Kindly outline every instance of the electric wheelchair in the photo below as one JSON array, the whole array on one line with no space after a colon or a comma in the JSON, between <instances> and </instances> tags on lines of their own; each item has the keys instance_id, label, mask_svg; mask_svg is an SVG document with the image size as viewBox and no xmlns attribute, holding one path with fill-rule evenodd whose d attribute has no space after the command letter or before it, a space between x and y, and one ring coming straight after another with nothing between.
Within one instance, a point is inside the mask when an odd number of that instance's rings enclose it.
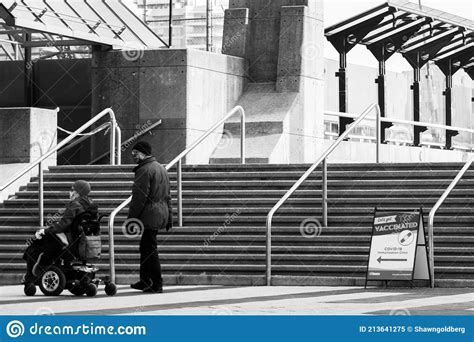
<instances>
[{"instance_id":1,"label":"electric wheelchair","mask_svg":"<svg viewBox=\"0 0 474 342\"><path fill-rule=\"evenodd\" d=\"M106 215L99 215L97 207L93 207L78 215L74 220L71 226L72 243L69 244L65 234L56 234L58 239L62 242L63 247L59 254L43 262L38 262L33 269L33 274L36 280L32 283L25 284L24 293L28 296L33 296L36 292L36 286L38 286L45 296L58 296L66 289L76 296L86 295L91 297L97 294L99 284L105 284L105 293L110 296L116 295L117 289L116 285L108 280L103 280L96 277L96 273L100 270L90 262L100 259L101 250L100 229L100 221Z\"/></svg>"}]
</instances>

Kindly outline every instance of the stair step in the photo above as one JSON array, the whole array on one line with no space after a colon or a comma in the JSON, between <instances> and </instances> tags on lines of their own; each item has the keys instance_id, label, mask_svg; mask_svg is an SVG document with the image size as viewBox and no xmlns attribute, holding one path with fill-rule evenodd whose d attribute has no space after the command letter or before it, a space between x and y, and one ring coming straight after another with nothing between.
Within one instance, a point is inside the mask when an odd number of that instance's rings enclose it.
<instances>
[{"instance_id":1,"label":"stair step","mask_svg":"<svg viewBox=\"0 0 474 342\"><path fill-rule=\"evenodd\" d=\"M433 163L385 163L381 164L373 163L332 163L328 164L328 170L346 170L350 171L357 170L372 170L376 169L391 170L429 170L436 171L441 170L454 171L459 171L464 165L464 163L441 162ZM254 164L248 163L246 164L224 164L202 165L183 165L183 172L198 172L212 170L221 172L250 170L253 171L257 170L259 171L300 170L304 172L312 165L308 164ZM84 172L85 169L88 172L103 172L120 170L123 172L131 172L136 165L131 164L118 166L106 165L97 165L93 166L85 165L71 165L53 166L49 168L52 171L77 172ZM173 167L170 171L171 173L176 169Z\"/></svg>"},{"instance_id":2,"label":"stair step","mask_svg":"<svg viewBox=\"0 0 474 342\"><path fill-rule=\"evenodd\" d=\"M245 234L250 235L255 234L266 235L266 228L262 226L222 226L221 227L209 226L191 226L179 227L175 226L170 232L170 234L177 235L184 234L211 235L215 233L220 234ZM371 225L365 226L330 226L321 228L321 234L370 234L372 230ZM466 234L474 235L474 230L471 226L444 227L437 225L433 228L436 234ZM21 234L35 232L39 227L35 225L17 226L13 225L3 226L0 231L0 235L4 233L10 234L23 233ZM272 234L276 235L299 234L303 231L298 227L286 227L277 225L272 227ZM114 229L115 234L123 232L123 226L115 224ZM106 234L108 229L103 223L102 228L102 234ZM159 236L164 235L163 231L159 231Z\"/></svg>"},{"instance_id":3,"label":"stair step","mask_svg":"<svg viewBox=\"0 0 474 342\"><path fill-rule=\"evenodd\" d=\"M369 214L362 216L334 216L329 218L328 222L330 226L353 226L356 222L362 226L367 226L373 223L373 214ZM183 225L200 225L205 226L214 225L218 227L223 225L226 219L225 215L219 216L207 215L209 216L183 216ZM435 224L446 227L452 227L462 225L467 226L472 224L473 220L472 216L458 216L454 222L452 216L447 215L436 215ZM39 221L38 216L0 216L0 226L9 225L33 225ZM247 216L241 215L232 222L232 226L245 226L252 225L265 227L266 216ZM294 227L298 227L303 223L305 219L313 217L313 216L308 217L300 216L280 215L273 218L274 225L284 225ZM125 221L126 216L121 215L116 217L116 224L120 225ZM102 213L108 214L106 211ZM175 221L176 226L176 216Z\"/></svg>"},{"instance_id":4,"label":"stair step","mask_svg":"<svg viewBox=\"0 0 474 342\"><path fill-rule=\"evenodd\" d=\"M369 189L367 190L349 189L343 190L330 190L328 193L328 198L361 198L365 200L369 198L387 198L388 194L394 197L404 197L410 199L414 199L419 198L424 199L429 198L437 201L444 191L443 187L438 189L426 189L422 190L416 189L395 189L390 191ZM221 189L194 191L183 188L182 194L184 199L189 198L254 198L269 197L276 202L290 189L272 190L259 189L249 190L243 190L239 189L231 190L225 188ZM95 190L91 191L90 198L120 198L124 200L132 195L130 189L126 190L106 190L99 191ZM322 192L318 188L310 190L297 190L292 196L293 199L298 198L321 198ZM67 199L69 195L69 189L61 191L44 191L44 199L52 198L54 199L63 198ZM473 196L473 192L468 189L455 189L450 193L450 198L460 197L464 198ZM38 199L38 191L28 190L15 193L15 197L20 198ZM171 194L174 199L178 193L173 188Z\"/></svg>"},{"instance_id":5,"label":"stair step","mask_svg":"<svg viewBox=\"0 0 474 342\"><path fill-rule=\"evenodd\" d=\"M266 216L272 207L252 208L247 206L246 203L241 203L238 207L231 210L227 207L192 207L183 205L183 215L205 215L220 216L224 215L253 216ZM351 215L373 215L375 207L370 206L366 207L352 207L350 212L342 206L340 207L330 206L328 209L330 215L340 216ZM293 206L283 206L278 210L276 215L301 215L303 217L309 213L313 213L315 216L322 217L322 212L320 208L297 207ZM465 205L457 207L443 207L439 208L436 215L439 216L468 214L472 212L472 208L468 205L472 201L465 201ZM4 217L12 215L37 217L37 210L31 210L31 208L0 208L0 220ZM45 217L49 215L54 215L64 210L64 206L60 207L46 208L44 212ZM109 207L101 207L100 211L104 213L110 213L117 207L111 206ZM385 210L397 210L397 206L385 206ZM177 208L173 208L174 213L177 213ZM403 203L400 207L405 208L406 204L402 207Z\"/></svg>"},{"instance_id":6,"label":"stair step","mask_svg":"<svg viewBox=\"0 0 474 342\"><path fill-rule=\"evenodd\" d=\"M370 207L377 206L384 204L396 207L400 206L417 208L421 205L432 207L437 202L437 197L427 198L421 203L416 198L410 201L403 197L392 197L380 199L370 198L363 202L358 198L328 198L328 205L336 206L341 205L355 207L359 206ZM190 198L186 198L184 205L188 206L199 205L209 205L232 206L243 204L254 207L273 207L279 198L259 197L261 198L204 198L200 199ZM38 200L25 198L12 198L5 202L5 207L19 207L38 208ZM321 198L289 198L284 205L321 206L322 202ZM442 207L449 206L465 206L467 201L474 201L474 194L471 196L465 196L461 198L447 198ZM45 208L61 208L68 202L68 198L63 197L61 198L45 198L44 201ZM126 198L124 195L123 198L107 198L93 197L94 201L98 206L109 204L120 205ZM177 200L173 197L172 204L176 204Z\"/></svg>"},{"instance_id":7,"label":"stair step","mask_svg":"<svg viewBox=\"0 0 474 342\"><path fill-rule=\"evenodd\" d=\"M333 273L337 274L346 273L359 273L364 276L368 267L361 265L303 265L273 265L272 270L275 273L310 273L315 272L320 273ZM264 273L266 268L263 262L260 264L228 264L224 263L220 264L182 264L178 267L179 272L190 272L194 273L211 272L216 272L219 274L223 274L235 272ZM442 266L435 269L438 274L447 274L456 273L462 275L470 275L474 274L474 267L444 267ZM4 264L0 265L1 271L16 270L23 270L25 265L13 264ZM176 272L176 265L170 264L162 264L161 268L163 272ZM121 272L125 271L130 272L131 264L116 264L116 271ZM96 263L95 265L103 271L108 270L108 264ZM139 264L135 264L135 269L138 269Z\"/></svg>"},{"instance_id":8,"label":"stair step","mask_svg":"<svg viewBox=\"0 0 474 342\"><path fill-rule=\"evenodd\" d=\"M160 250L160 261L169 263L174 262L180 262L185 261L193 263L210 262L214 263L218 261L220 262L227 260L232 262L249 260L265 262L266 258L265 254L229 254L224 251L217 254L201 254L195 253L191 254L170 252L166 253ZM339 254L298 254L294 253L282 254L272 253L272 261L279 262L314 262L318 263L325 262L346 262L367 264L368 259L366 255L348 253L343 255ZM437 263L445 262L448 263L453 262L474 264L474 256L456 256L436 255L436 259ZM120 251L115 254L116 260L120 263L133 261L131 262L139 263L139 253L126 253ZM7 262L10 263L25 263L21 255L17 253L0 253L0 264ZM108 262L110 256L106 253L101 253L101 263Z\"/></svg>"},{"instance_id":9,"label":"stair step","mask_svg":"<svg viewBox=\"0 0 474 342\"><path fill-rule=\"evenodd\" d=\"M371 237L369 234L365 235L354 235L350 236L344 235L334 235L306 236L298 234L299 235L286 235L282 236L276 235L272 235L272 244L297 243L310 245L314 246L322 244L335 244L356 245L360 244L369 245ZM207 243L237 243L264 244L267 238L262 235L236 235L224 234L212 236L186 235L181 235L169 235L161 238L163 244L178 244L183 243L203 245ZM462 235L456 236L450 235L448 236L435 236L434 241L440 244L457 243L465 245L472 245L471 251L474 251L474 236L468 236ZM3 242L10 241L25 242L33 235L29 234L6 234L2 233L0 236ZM114 239L116 244L120 243L130 241L131 237L117 234ZM108 241L108 237L102 234L102 242Z\"/></svg>"},{"instance_id":10,"label":"stair step","mask_svg":"<svg viewBox=\"0 0 474 342\"><path fill-rule=\"evenodd\" d=\"M327 184L329 188L334 188L361 187L373 187L389 189L402 186L413 189L419 189L437 187L441 187L446 188L453 179L427 179L420 180L416 179L376 180L365 180L353 179L345 181L328 179ZM283 187L290 188L296 182L293 180L267 180L268 184L260 179L244 180L234 180L216 180L203 182L191 180L183 181L183 187L196 188L211 188L215 187L220 188L246 187L254 189L258 189L268 185L272 188L279 188ZM133 184L133 178L127 181L111 182L91 180L90 183L92 189L103 188L130 188ZM58 188L70 190L71 182L52 181L44 182L44 189L54 189ZM319 180L306 180L302 186L303 189L312 188L317 186L321 186L322 182ZM463 179L458 183L457 188L471 188L474 184L474 179ZM31 182L26 185L29 190L33 189L37 189L39 183L35 182ZM170 183L174 185L175 181Z\"/></svg>"},{"instance_id":11,"label":"stair step","mask_svg":"<svg viewBox=\"0 0 474 342\"><path fill-rule=\"evenodd\" d=\"M345 253L357 253L366 254L369 250L369 246L287 246L272 246L272 253L301 253L305 254L324 253L344 254ZM242 247L234 244L228 245L187 245L183 244L178 246L172 245L163 245L159 243L158 246L159 253L178 253L198 253L204 251L207 253L227 253L242 254ZM138 239L134 240L128 239L123 244L115 246L123 253L138 253L138 247L139 243ZM17 253L23 253L26 247L24 243L21 245L1 244L2 251L13 251ZM257 246L255 245L245 246L245 251L252 253L265 253L265 246L261 244ZM107 241L102 244L102 252L106 253L109 247ZM450 251L457 251L458 249L451 248Z\"/></svg>"},{"instance_id":12,"label":"stair step","mask_svg":"<svg viewBox=\"0 0 474 342\"><path fill-rule=\"evenodd\" d=\"M457 171L447 170L436 171L424 170L419 171L407 170L380 170L360 171L358 170L351 172L347 170L328 170L328 179L381 179L404 179L408 178L417 179L442 178L453 178L457 175ZM223 172L214 172L210 171L204 172L187 172L183 169L182 180L191 179L199 180L220 179L253 179L257 178L264 179L289 179L296 180L303 174L303 170L288 171L282 170L277 172L273 171L261 171L257 174L253 171L233 172L235 171ZM133 180L134 172L64 172L57 171L53 172L44 172L44 180L55 179L61 180L65 179L70 180L85 179L83 180L96 179L124 179ZM322 179L322 173L317 171L310 175L309 179ZM474 179L474 169L465 173L464 179ZM171 180L176 180L176 172L171 172L169 176ZM33 177L32 181L37 181L37 177Z\"/></svg>"}]
</instances>

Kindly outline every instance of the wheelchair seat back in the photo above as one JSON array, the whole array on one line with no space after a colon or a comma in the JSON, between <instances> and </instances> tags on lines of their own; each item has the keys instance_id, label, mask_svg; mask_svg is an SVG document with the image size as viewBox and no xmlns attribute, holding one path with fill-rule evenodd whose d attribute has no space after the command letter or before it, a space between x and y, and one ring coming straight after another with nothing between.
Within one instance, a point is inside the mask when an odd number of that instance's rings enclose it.
<instances>
[{"instance_id":1,"label":"wheelchair seat back","mask_svg":"<svg viewBox=\"0 0 474 342\"><path fill-rule=\"evenodd\" d=\"M88 208L82 213L77 216L72 223L71 232L72 238L74 242L74 251L77 257L78 258L84 260L92 260L100 258L101 250L100 227L100 218L97 206L94 205Z\"/></svg>"}]
</instances>

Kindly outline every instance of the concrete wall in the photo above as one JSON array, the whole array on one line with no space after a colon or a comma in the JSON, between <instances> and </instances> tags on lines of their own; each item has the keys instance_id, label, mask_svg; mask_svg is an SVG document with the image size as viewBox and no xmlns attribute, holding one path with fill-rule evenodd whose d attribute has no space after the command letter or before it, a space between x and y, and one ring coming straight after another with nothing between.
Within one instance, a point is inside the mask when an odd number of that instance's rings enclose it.
<instances>
[{"instance_id":1,"label":"concrete wall","mask_svg":"<svg viewBox=\"0 0 474 342\"><path fill-rule=\"evenodd\" d=\"M92 88L95 89L92 100L92 108L95 113L107 107L113 107L123 134L123 141L133 136L148 120L152 122L162 119L163 124L155 130L154 134L141 138L150 142L154 149L154 154L160 162L167 163L195 141L203 133L230 110L241 95L245 86L247 65L245 59L194 50L172 49L166 50L145 51L141 58L131 58L120 52L100 52L94 53L92 65ZM217 139L210 138L187 158L188 163L208 163L210 154L217 143ZM95 156L105 151L107 145L103 137L95 137ZM132 145L123 152L123 163L132 163L130 154Z\"/></svg>"},{"instance_id":2,"label":"concrete wall","mask_svg":"<svg viewBox=\"0 0 474 342\"><path fill-rule=\"evenodd\" d=\"M2 135L2 143L0 146L0 164L17 163L29 163L37 159L52 147L56 146L57 112L54 110L50 110L38 108L0 108L0 131Z\"/></svg>"},{"instance_id":3,"label":"concrete wall","mask_svg":"<svg viewBox=\"0 0 474 342\"><path fill-rule=\"evenodd\" d=\"M18 191L20 187L26 185L30 180L30 179L38 174L38 170L39 169L35 168L16 181L10 186L5 189L4 191L0 191L0 203L6 200L13 195ZM23 163L15 163L9 164L0 165L0 179L2 180L0 184L3 185L7 182L16 174L24 169L29 164Z\"/></svg>"},{"instance_id":4,"label":"concrete wall","mask_svg":"<svg viewBox=\"0 0 474 342\"><path fill-rule=\"evenodd\" d=\"M58 125L70 131L76 129L91 118L91 72L90 59L82 59L78 60L48 60L36 61L33 65L33 71L35 75L35 107L53 109L59 106ZM26 105L24 99L24 80L23 73L24 65L22 61L1 61L0 66L0 108L15 107L22 107ZM78 164L90 161L90 142L86 140L83 144L59 157L59 164ZM58 139L64 139L68 134L58 131Z\"/></svg>"},{"instance_id":5,"label":"concrete wall","mask_svg":"<svg viewBox=\"0 0 474 342\"><path fill-rule=\"evenodd\" d=\"M0 155L0 185L3 185L10 180L13 176L31 163L35 161L56 145L57 115L57 111L38 108L0 108L0 130L1 134ZM29 180L31 176L37 174L37 168L34 169L0 193L0 201L4 200L10 195L17 191L20 186L26 184ZM48 166L56 165L56 153L51 156L42 163L42 168L47 170Z\"/></svg>"}]
</instances>

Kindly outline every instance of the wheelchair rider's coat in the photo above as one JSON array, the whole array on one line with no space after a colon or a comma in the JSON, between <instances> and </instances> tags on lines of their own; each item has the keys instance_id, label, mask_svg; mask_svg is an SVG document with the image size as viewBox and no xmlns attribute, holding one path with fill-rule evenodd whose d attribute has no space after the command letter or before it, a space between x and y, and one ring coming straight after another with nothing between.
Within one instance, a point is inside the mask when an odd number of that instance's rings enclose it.
<instances>
[{"instance_id":1,"label":"wheelchair rider's coat","mask_svg":"<svg viewBox=\"0 0 474 342\"><path fill-rule=\"evenodd\" d=\"M49 233L59 234L60 233L65 233L69 244L71 244L73 240L72 241L71 230L72 224L75 218L80 214L91 209L97 210L97 207L89 197L85 196L80 197L71 201L67 204L63 215L59 222L54 223L47 231Z\"/></svg>"}]
</instances>

